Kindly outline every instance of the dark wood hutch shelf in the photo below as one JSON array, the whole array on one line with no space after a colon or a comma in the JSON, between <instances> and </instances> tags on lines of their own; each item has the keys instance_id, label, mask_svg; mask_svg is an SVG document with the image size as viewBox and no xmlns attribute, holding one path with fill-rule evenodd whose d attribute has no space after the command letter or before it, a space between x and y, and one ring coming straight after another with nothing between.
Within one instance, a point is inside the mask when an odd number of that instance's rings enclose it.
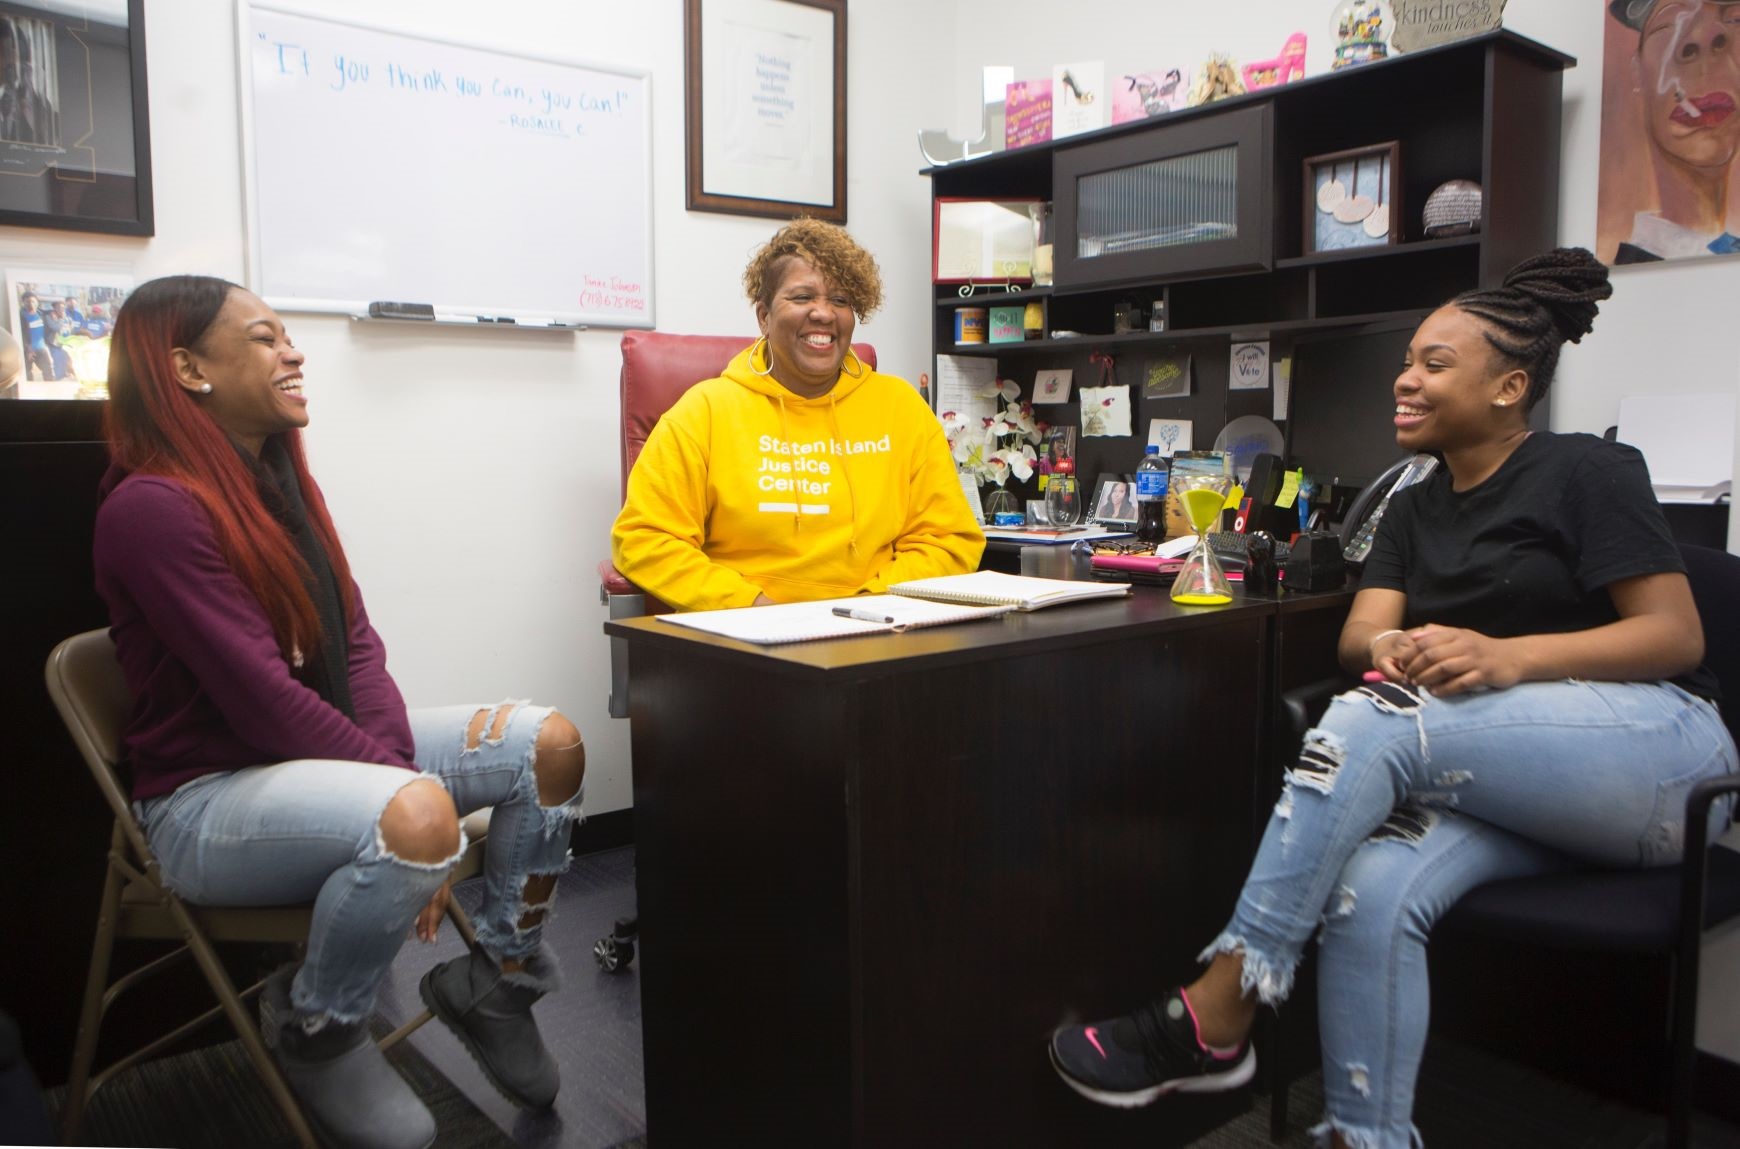
<instances>
[{"instance_id":1,"label":"dark wood hutch shelf","mask_svg":"<svg viewBox=\"0 0 1740 1149\"><path fill-rule=\"evenodd\" d=\"M1290 464L1355 485L1369 479L1395 456L1388 389L1412 329L1425 314L1459 291L1498 283L1509 266L1557 244L1562 73L1575 59L1514 33L1498 32L1157 117L925 170L936 197L1035 198L1054 201L1053 236L1059 248L1076 243L1076 223L1062 210L1079 198L1061 183L1214 145L1218 123L1228 125L1225 148L1262 148L1260 156L1240 151L1237 226L1261 231L1221 267L1195 253L1170 263L1164 247L1102 260L1081 257L1054 287L959 296L954 285L935 285L933 352L991 358L1029 394L1038 369L1071 368L1076 386L1095 384L1099 370L1088 355L1109 352L1117 362L1116 382L1133 386L1131 437L1078 439L1079 473L1130 472L1140 459L1150 418L1191 419L1195 446L1208 447L1221 427L1240 414L1273 415L1272 391L1230 391L1226 385L1232 339L1268 338L1273 359L1292 358L1292 401L1283 421ZM1391 140L1398 140L1402 230L1393 244L1327 252L1304 251L1305 159ZM1046 329L1079 331L1076 336L959 347L953 343L953 308L1041 303ZM1426 238L1420 211L1432 189L1453 178L1474 179L1484 189L1480 230L1464 237ZM1184 352L1192 357L1193 391L1188 397L1144 400L1139 388L1147 359ZM1146 308L1158 299L1166 304L1166 331L1111 334L1113 307L1126 300ZM1079 424L1079 408L1072 403L1040 408L1050 422ZM1540 426L1548 416L1545 402L1534 413ZM1148 188L1166 186L1150 174Z\"/></svg>"}]
</instances>

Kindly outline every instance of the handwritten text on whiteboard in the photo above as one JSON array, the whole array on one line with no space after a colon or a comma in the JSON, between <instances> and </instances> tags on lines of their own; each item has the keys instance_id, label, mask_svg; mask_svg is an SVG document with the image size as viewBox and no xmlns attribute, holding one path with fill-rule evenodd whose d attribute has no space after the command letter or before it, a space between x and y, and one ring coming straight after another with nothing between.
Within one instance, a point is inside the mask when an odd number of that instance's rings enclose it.
<instances>
[{"instance_id":1,"label":"handwritten text on whiteboard","mask_svg":"<svg viewBox=\"0 0 1740 1149\"><path fill-rule=\"evenodd\" d=\"M401 60L369 60L334 51L328 61L317 61L313 52L297 44L269 39L263 31L257 37L272 52L277 75L325 82L332 92L371 88L403 93L409 96L450 97L465 101L494 101L503 105L501 112L506 126L537 132L585 134L588 120L597 117L622 117L632 95L623 89L604 92L583 89L560 91L502 76L471 76Z\"/></svg>"}]
</instances>

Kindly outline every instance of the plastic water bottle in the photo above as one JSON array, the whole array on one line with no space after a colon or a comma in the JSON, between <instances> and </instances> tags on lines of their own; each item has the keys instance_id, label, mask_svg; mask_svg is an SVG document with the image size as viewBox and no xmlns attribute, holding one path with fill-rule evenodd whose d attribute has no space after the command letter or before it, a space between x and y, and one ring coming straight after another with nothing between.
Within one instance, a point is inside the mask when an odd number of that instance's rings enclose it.
<instances>
[{"instance_id":1,"label":"plastic water bottle","mask_svg":"<svg viewBox=\"0 0 1740 1149\"><path fill-rule=\"evenodd\" d=\"M1149 445L1136 472L1137 538L1144 542L1159 543L1165 536L1165 507L1169 481L1169 466L1166 459L1161 456L1157 445Z\"/></svg>"}]
</instances>

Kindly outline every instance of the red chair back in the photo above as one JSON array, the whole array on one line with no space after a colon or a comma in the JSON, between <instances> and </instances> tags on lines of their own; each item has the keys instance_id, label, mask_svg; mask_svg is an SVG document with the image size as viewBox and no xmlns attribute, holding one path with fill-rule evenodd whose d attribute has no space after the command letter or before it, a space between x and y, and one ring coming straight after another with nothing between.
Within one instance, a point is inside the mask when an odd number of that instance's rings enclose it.
<instances>
[{"instance_id":1,"label":"red chair back","mask_svg":"<svg viewBox=\"0 0 1740 1149\"><path fill-rule=\"evenodd\" d=\"M721 375L731 359L754 341L756 337L679 335L639 330L626 332L621 339L622 365L620 377L621 423L621 481L623 490L638 454L660 417L695 383ZM853 344L853 351L873 369L877 363L874 349L868 344Z\"/></svg>"}]
</instances>

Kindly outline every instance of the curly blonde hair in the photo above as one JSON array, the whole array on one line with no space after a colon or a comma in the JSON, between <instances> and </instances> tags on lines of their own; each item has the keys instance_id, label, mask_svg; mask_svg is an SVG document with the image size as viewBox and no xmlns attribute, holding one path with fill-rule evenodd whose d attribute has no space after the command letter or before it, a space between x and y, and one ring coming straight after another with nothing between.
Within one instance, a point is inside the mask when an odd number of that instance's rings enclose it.
<instances>
[{"instance_id":1,"label":"curly blonde hair","mask_svg":"<svg viewBox=\"0 0 1740 1149\"><path fill-rule=\"evenodd\" d=\"M743 283L750 301L770 307L775 293L785 276L784 261L796 257L813 267L844 293L858 319L865 320L882 304L882 283L877 261L842 228L816 219L800 218L780 229L753 257L743 273Z\"/></svg>"}]
</instances>

